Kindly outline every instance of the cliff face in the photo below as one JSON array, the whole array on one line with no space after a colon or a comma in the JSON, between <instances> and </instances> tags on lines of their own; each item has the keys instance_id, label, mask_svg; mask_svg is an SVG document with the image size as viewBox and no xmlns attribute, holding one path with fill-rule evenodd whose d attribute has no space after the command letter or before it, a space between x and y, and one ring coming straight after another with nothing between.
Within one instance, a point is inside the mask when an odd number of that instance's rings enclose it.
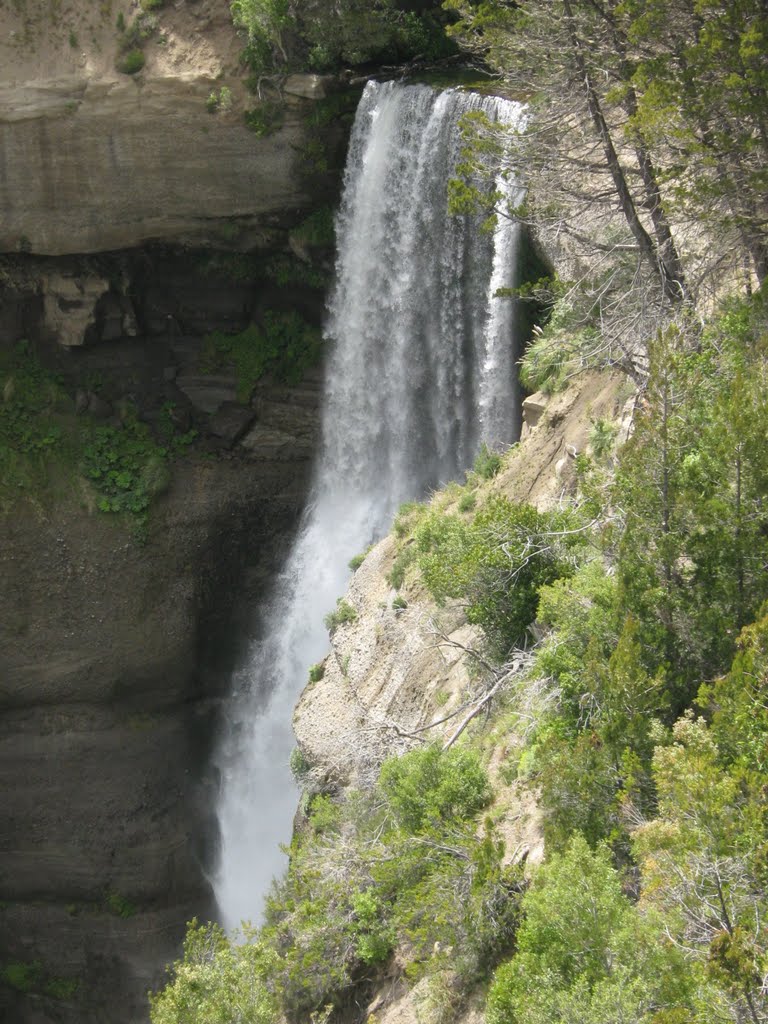
<instances>
[{"instance_id":1,"label":"cliff face","mask_svg":"<svg viewBox=\"0 0 768 1024\"><path fill-rule=\"evenodd\" d=\"M413 569L406 572L404 584L396 591L388 580L399 548L392 534L373 547L355 573L345 597L358 617L334 630L322 679L306 687L294 712L294 729L304 760L321 786L370 786L376 781L382 760L428 741L446 742L464 721L483 693L468 667L467 650L482 646L479 628L468 624L458 601L437 607ZM478 507L489 495L498 494L548 510L576 489L575 456L587 450L591 424L598 418L618 419L622 412L622 380L616 375L589 374L572 383L566 392L549 397L539 395L525 401L522 440L506 458L502 472L477 490ZM511 781L504 770L523 738L508 728L485 736L484 742L495 798L491 813L505 846L504 863L539 863L544 851L542 824L535 793L524 779ZM417 1024L442 1018L430 1004L429 977L409 986L403 965L409 961L408 950L396 951L387 982L372 994L366 1012L382 1024ZM480 1024L485 1015L452 981L448 970L444 982L453 994L455 1019L464 1024ZM458 498L449 485L430 499L435 507L458 515Z\"/></svg>"},{"instance_id":2,"label":"cliff face","mask_svg":"<svg viewBox=\"0 0 768 1024\"><path fill-rule=\"evenodd\" d=\"M0 348L27 337L43 364L58 372L66 398L60 415L65 428L84 416L115 429L126 402L149 427L168 409L183 430L197 429L197 442L173 459L170 488L152 503L145 542L135 536L129 517L104 514L79 468L63 460L50 462L45 486L0 505L0 784L5 795L0 830L0 1014L16 1022L144 1022L147 1018L146 990L161 983L164 965L176 956L187 919L214 914L208 877L217 835L212 812L217 781L206 773L219 699L228 686L230 670L251 633L251 619L303 503L317 422L320 374L316 370L295 387L263 382L250 402L239 397L233 368L201 369L206 330L237 330L278 294L195 270L195 261L172 254L139 253L91 266L79 260L24 261L0 302ZM78 344L65 348L46 311L54 276L67 283L102 281L107 291L101 305L75 286L67 325ZM109 291L120 269L126 287ZM312 296L296 293L296 303L312 306Z\"/></svg>"},{"instance_id":3,"label":"cliff face","mask_svg":"<svg viewBox=\"0 0 768 1024\"><path fill-rule=\"evenodd\" d=\"M184 0L144 16L135 2L77 3L19 0L0 9L0 250L56 254L104 251L135 246L148 240L183 241L198 245L213 242L245 248L264 242L270 227L311 202L301 154L307 138L306 118L326 86L317 76L295 75L282 82L278 91L263 83L264 104L245 90L239 59L243 44L232 28L227 0ZM117 71L137 17L147 38L139 43L146 64L133 76ZM255 108L271 122L260 136L245 127L244 110ZM206 104L213 91L219 97L224 87L226 100L211 112ZM310 188L315 196L321 183L315 179Z\"/></svg>"}]
</instances>

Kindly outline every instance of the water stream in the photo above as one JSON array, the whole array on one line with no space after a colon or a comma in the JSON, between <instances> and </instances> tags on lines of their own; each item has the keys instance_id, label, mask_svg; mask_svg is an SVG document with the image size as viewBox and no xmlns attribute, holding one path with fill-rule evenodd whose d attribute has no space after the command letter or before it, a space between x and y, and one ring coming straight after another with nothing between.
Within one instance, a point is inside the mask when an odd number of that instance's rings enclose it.
<instances>
[{"instance_id":1,"label":"water stream","mask_svg":"<svg viewBox=\"0 0 768 1024\"><path fill-rule=\"evenodd\" d=\"M325 333L329 347L323 402L321 445L309 501L297 537L265 610L259 639L234 681L226 733L217 752L223 787L218 812L221 846L214 886L223 924L234 929L243 918L258 923L271 878L286 867L279 843L288 841L298 795L287 763L292 746L291 713L310 666L325 655L329 641L322 619L346 588L349 559L386 531L399 504L459 475L470 465L481 441L504 444L515 440L517 417L515 302L493 297L497 289L518 284L518 228L502 217L495 231L483 233L475 219L447 216L446 188L460 157L458 117L471 110L483 111L491 121L516 122L522 109L504 100L456 91L437 93L425 86L370 83L361 98L351 138L337 232L336 283L331 296ZM516 186L500 176L496 185L502 193Z\"/></svg>"}]
</instances>

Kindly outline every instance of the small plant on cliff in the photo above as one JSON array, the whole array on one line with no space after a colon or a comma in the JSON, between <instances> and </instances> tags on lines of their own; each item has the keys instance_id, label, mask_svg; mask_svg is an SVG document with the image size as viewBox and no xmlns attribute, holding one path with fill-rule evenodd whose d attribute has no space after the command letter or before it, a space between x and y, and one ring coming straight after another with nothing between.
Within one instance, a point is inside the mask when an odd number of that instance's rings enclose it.
<instances>
[{"instance_id":1,"label":"small plant on cliff","mask_svg":"<svg viewBox=\"0 0 768 1024\"><path fill-rule=\"evenodd\" d=\"M284 117L284 109L280 103L264 103L244 113L245 125L258 137L264 137L272 134L281 127Z\"/></svg>"},{"instance_id":2,"label":"small plant on cliff","mask_svg":"<svg viewBox=\"0 0 768 1024\"><path fill-rule=\"evenodd\" d=\"M26 342L20 342L12 351L0 354L0 507L10 504L22 494L36 490L45 474L46 466L51 455L65 447L66 440L61 413L68 407L69 402L56 376L47 371L34 356Z\"/></svg>"},{"instance_id":3,"label":"small plant on cliff","mask_svg":"<svg viewBox=\"0 0 768 1024\"><path fill-rule=\"evenodd\" d=\"M106 906L111 913L119 917L126 919L133 917L137 912L137 908L135 904L117 891L111 890L106 893L105 900Z\"/></svg>"},{"instance_id":4,"label":"small plant on cliff","mask_svg":"<svg viewBox=\"0 0 768 1024\"><path fill-rule=\"evenodd\" d=\"M331 634L342 624L354 622L358 616L356 609L345 598L339 598L335 609L324 617L324 624Z\"/></svg>"},{"instance_id":5,"label":"small plant on cliff","mask_svg":"<svg viewBox=\"0 0 768 1024\"><path fill-rule=\"evenodd\" d=\"M308 674L310 683L316 683L322 680L325 674L325 665L321 662L311 666Z\"/></svg>"},{"instance_id":6,"label":"small plant on cliff","mask_svg":"<svg viewBox=\"0 0 768 1024\"><path fill-rule=\"evenodd\" d=\"M148 427L135 419L129 419L121 427L103 426L95 429L89 443L84 447L82 464L84 476L95 486L99 511L110 513L126 513L131 516L140 532L145 528L151 498L162 491L168 484L167 451L154 441Z\"/></svg>"},{"instance_id":7,"label":"small plant on cliff","mask_svg":"<svg viewBox=\"0 0 768 1024\"><path fill-rule=\"evenodd\" d=\"M294 312L266 311L261 328L253 324L237 335L227 335L219 332L209 335L206 340L205 368L213 373L227 365L234 366L237 378L238 399L247 402L255 384L267 373L282 383L298 384L307 370L319 360L322 348L320 333Z\"/></svg>"},{"instance_id":8,"label":"small plant on cliff","mask_svg":"<svg viewBox=\"0 0 768 1024\"><path fill-rule=\"evenodd\" d=\"M473 468L475 473L484 480L488 480L497 475L501 468L502 464L501 455L497 452L491 450L484 441L474 461Z\"/></svg>"},{"instance_id":9,"label":"small plant on cliff","mask_svg":"<svg viewBox=\"0 0 768 1024\"><path fill-rule=\"evenodd\" d=\"M353 572L360 568L373 546L374 545L370 545L363 551L356 555L349 561L348 566Z\"/></svg>"},{"instance_id":10,"label":"small plant on cliff","mask_svg":"<svg viewBox=\"0 0 768 1024\"><path fill-rule=\"evenodd\" d=\"M124 54L118 62L117 67L120 72L129 75L134 75L142 70L145 64L145 56L143 52L140 48L136 47Z\"/></svg>"},{"instance_id":11,"label":"small plant on cliff","mask_svg":"<svg viewBox=\"0 0 768 1024\"><path fill-rule=\"evenodd\" d=\"M210 93L206 102L206 108L209 113L215 113L219 111L227 112L233 107L233 97L230 88L226 86L222 86L218 93L214 90Z\"/></svg>"},{"instance_id":12,"label":"small plant on cliff","mask_svg":"<svg viewBox=\"0 0 768 1024\"><path fill-rule=\"evenodd\" d=\"M0 967L0 979L10 988L22 993L29 994L45 995L57 1000L72 1000L77 994L79 987L79 979L58 977L47 973L40 961L35 960L31 962L17 961L8 962Z\"/></svg>"}]
</instances>

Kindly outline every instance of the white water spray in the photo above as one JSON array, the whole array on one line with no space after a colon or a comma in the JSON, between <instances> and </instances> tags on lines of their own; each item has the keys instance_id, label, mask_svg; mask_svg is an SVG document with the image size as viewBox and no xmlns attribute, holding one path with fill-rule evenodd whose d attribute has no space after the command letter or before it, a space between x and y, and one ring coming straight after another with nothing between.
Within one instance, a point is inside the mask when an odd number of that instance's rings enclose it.
<instances>
[{"instance_id":1,"label":"white water spray","mask_svg":"<svg viewBox=\"0 0 768 1024\"><path fill-rule=\"evenodd\" d=\"M328 638L322 620L346 586L349 559L386 531L399 504L459 475L471 463L480 441L509 443L516 439L514 302L493 298L496 289L516 284L517 231L503 217L494 233L482 233L474 219L448 217L446 189L459 159L458 117L471 110L483 111L491 121L519 121L522 108L499 98L449 91L438 94L425 86L367 85L353 128L338 224L337 282L330 303L326 335L330 349L326 365L321 448L309 501L295 544L276 583L262 623L262 638L237 676L228 711L229 728L218 753L223 786L218 814L222 846L214 886L223 924L231 930L243 919L259 922L270 880L286 866L278 843L288 841L298 795L287 763L292 746L291 713L310 666L327 652ZM502 192L515 187L499 178Z\"/></svg>"}]
</instances>

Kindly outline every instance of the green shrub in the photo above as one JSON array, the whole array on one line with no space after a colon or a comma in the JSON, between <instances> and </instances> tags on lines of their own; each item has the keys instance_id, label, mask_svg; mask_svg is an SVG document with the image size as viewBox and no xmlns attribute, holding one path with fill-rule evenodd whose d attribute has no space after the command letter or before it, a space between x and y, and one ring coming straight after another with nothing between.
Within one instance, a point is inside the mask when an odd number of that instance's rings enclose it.
<instances>
[{"instance_id":1,"label":"green shrub","mask_svg":"<svg viewBox=\"0 0 768 1024\"><path fill-rule=\"evenodd\" d=\"M356 555L349 561L348 566L350 570L354 572L358 570L371 550L374 545L369 545L364 551Z\"/></svg>"},{"instance_id":2,"label":"green shrub","mask_svg":"<svg viewBox=\"0 0 768 1024\"><path fill-rule=\"evenodd\" d=\"M44 994L54 999L61 1001L71 1001L77 996L80 986L79 979L51 977L44 982L43 989Z\"/></svg>"},{"instance_id":3,"label":"green shrub","mask_svg":"<svg viewBox=\"0 0 768 1024\"><path fill-rule=\"evenodd\" d=\"M327 270L308 264L291 254L275 257L268 262L264 268L266 277L282 287L289 287L304 286L319 290L325 290L329 283L330 277Z\"/></svg>"},{"instance_id":4,"label":"green shrub","mask_svg":"<svg viewBox=\"0 0 768 1024\"><path fill-rule=\"evenodd\" d=\"M484 441L473 463L473 471L482 479L487 480L492 478L497 475L501 468L502 464L501 454L490 450Z\"/></svg>"},{"instance_id":5,"label":"green shrub","mask_svg":"<svg viewBox=\"0 0 768 1024\"><path fill-rule=\"evenodd\" d=\"M41 964L37 961L33 962L26 962L14 961L4 964L0 969L0 976L5 984L19 992L28 993L39 991L43 983L43 973Z\"/></svg>"},{"instance_id":6,"label":"green shrub","mask_svg":"<svg viewBox=\"0 0 768 1024\"><path fill-rule=\"evenodd\" d=\"M300 243L316 247L333 248L335 244L335 232L334 213L332 207L323 207L310 214L292 233L295 239Z\"/></svg>"},{"instance_id":7,"label":"green shrub","mask_svg":"<svg viewBox=\"0 0 768 1024\"><path fill-rule=\"evenodd\" d=\"M477 503L476 495L472 493L464 493L459 501L458 508L461 513L466 513L474 510Z\"/></svg>"},{"instance_id":8,"label":"green shrub","mask_svg":"<svg viewBox=\"0 0 768 1024\"><path fill-rule=\"evenodd\" d=\"M56 376L44 369L24 341L9 352L0 353L0 508L8 507L22 495L39 490L46 475L46 469L53 455L59 456L66 451L69 442L64 429L65 418L60 413L71 411L71 405Z\"/></svg>"},{"instance_id":9,"label":"green shrub","mask_svg":"<svg viewBox=\"0 0 768 1024\"><path fill-rule=\"evenodd\" d=\"M470 523L458 516L432 511L419 523L416 532L418 563L422 578L436 601L441 604L448 598L461 599L465 605L469 622L482 626L492 655L503 659L514 645L524 642L528 628L536 617L539 587L573 573L573 551L584 543L582 536L568 533L575 520L570 511L541 513L530 505L512 502L502 496L493 496L481 509Z\"/></svg>"},{"instance_id":10,"label":"green shrub","mask_svg":"<svg viewBox=\"0 0 768 1024\"><path fill-rule=\"evenodd\" d=\"M231 89L226 86L222 86L218 93L213 89L206 100L206 108L209 113L215 113L219 111L229 111L233 105L233 99Z\"/></svg>"},{"instance_id":11,"label":"green shrub","mask_svg":"<svg viewBox=\"0 0 768 1024\"><path fill-rule=\"evenodd\" d=\"M74 49L78 49L78 38L74 30L70 30L68 38L69 46Z\"/></svg>"},{"instance_id":12,"label":"green shrub","mask_svg":"<svg viewBox=\"0 0 768 1024\"><path fill-rule=\"evenodd\" d=\"M379 779L379 786L400 828L413 836L440 824L472 818L490 802L491 792L487 775L476 752L455 747L443 753L439 746L435 745L389 759L383 764Z\"/></svg>"},{"instance_id":13,"label":"green shrub","mask_svg":"<svg viewBox=\"0 0 768 1024\"><path fill-rule=\"evenodd\" d=\"M667 1005L671 991L686 983L683 957L669 949L622 893L621 880L613 868L609 851L602 848L593 853L583 838L577 835L562 856L554 856L537 875L533 886L523 899L525 918L517 936L518 954L497 971L488 996L487 1017L489 1024L506 1024L518 1020L533 1024L548 1024L555 1020L577 1020L586 1024L602 1024L605 1020L650 1021L658 1006Z\"/></svg>"},{"instance_id":14,"label":"green shrub","mask_svg":"<svg viewBox=\"0 0 768 1024\"><path fill-rule=\"evenodd\" d=\"M245 125L258 137L265 137L274 133L282 126L284 118L284 107L278 103L263 103L258 106L244 113Z\"/></svg>"},{"instance_id":15,"label":"green shrub","mask_svg":"<svg viewBox=\"0 0 768 1024\"><path fill-rule=\"evenodd\" d=\"M369 966L385 962L393 951L395 936L393 928L384 921L384 909L376 890L372 888L355 894L352 898L352 908L354 915L353 932L357 955L362 962Z\"/></svg>"},{"instance_id":16,"label":"green shrub","mask_svg":"<svg viewBox=\"0 0 768 1024\"><path fill-rule=\"evenodd\" d=\"M402 587L405 581L405 576L408 569L416 560L417 550L415 544L408 544L399 551L394 560L392 568L387 576L387 580L393 588L398 589Z\"/></svg>"},{"instance_id":17,"label":"green shrub","mask_svg":"<svg viewBox=\"0 0 768 1024\"><path fill-rule=\"evenodd\" d=\"M141 523L145 522L151 498L162 491L167 485L169 477L166 464L167 452L154 441L148 426L135 419L129 419L121 427L105 426L97 427L83 450L82 466L85 477L91 482L98 494L99 511L111 513L128 513Z\"/></svg>"},{"instance_id":18,"label":"green shrub","mask_svg":"<svg viewBox=\"0 0 768 1024\"><path fill-rule=\"evenodd\" d=\"M205 346L204 368L211 372L216 372L226 365L232 365L237 375L237 392L239 401L248 401L254 386L265 374L270 374L281 383L298 384L307 370L319 361L322 350L321 333L303 320L299 314L267 311L264 315L261 329L253 324L238 334L230 335L217 332L206 337Z\"/></svg>"},{"instance_id":19,"label":"green shrub","mask_svg":"<svg viewBox=\"0 0 768 1024\"><path fill-rule=\"evenodd\" d=\"M345 598L339 598L335 610L327 614L324 619L324 623L331 635L340 625L356 621L358 615L356 610Z\"/></svg>"},{"instance_id":20,"label":"green shrub","mask_svg":"<svg viewBox=\"0 0 768 1024\"><path fill-rule=\"evenodd\" d=\"M118 62L117 67L122 74L133 75L141 71L145 64L145 56L141 48L135 47L123 55Z\"/></svg>"},{"instance_id":21,"label":"green shrub","mask_svg":"<svg viewBox=\"0 0 768 1024\"><path fill-rule=\"evenodd\" d=\"M402 539L412 532L418 522L427 511L428 506L418 502L407 502L400 505L395 517L393 530L397 538Z\"/></svg>"},{"instance_id":22,"label":"green shrub","mask_svg":"<svg viewBox=\"0 0 768 1024\"><path fill-rule=\"evenodd\" d=\"M397 595L392 602L392 608L397 611L398 610L403 610L408 607L408 603L401 595Z\"/></svg>"},{"instance_id":23,"label":"green shrub","mask_svg":"<svg viewBox=\"0 0 768 1024\"><path fill-rule=\"evenodd\" d=\"M310 667L309 672L309 679L311 683L317 683L323 679L325 674L325 667L324 663L318 663Z\"/></svg>"},{"instance_id":24,"label":"green shrub","mask_svg":"<svg viewBox=\"0 0 768 1024\"><path fill-rule=\"evenodd\" d=\"M119 917L126 919L133 917L137 912L137 908L135 904L123 895L113 890L109 890L105 897L105 902L108 909L111 913Z\"/></svg>"},{"instance_id":25,"label":"green shrub","mask_svg":"<svg viewBox=\"0 0 768 1024\"><path fill-rule=\"evenodd\" d=\"M589 444L596 459L601 462L609 455L615 443L618 432L618 425L608 420L600 418L592 422L589 437Z\"/></svg>"},{"instance_id":26,"label":"green shrub","mask_svg":"<svg viewBox=\"0 0 768 1024\"><path fill-rule=\"evenodd\" d=\"M295 780L300 784L311 768L311 764L300 746L295 746L291 751L289 758L289 766Z\"/></svg>"},{"instance_id":27,"label":"green shrub","mask_svg":"<svg viewBox=\"0 0 768 1024\"><path fill-rule=\"evenodd\" d=\"M151 1024L180 1024L184 1021L233 1021L233 1007L237 1008L238 1018L251 1024L277 1024L279 1017L277 999L272 989L271 980L278 970L279 956L275 950L267 947L247 931L245 942L230 941L218 925L201 925L194 919L188 926L183 958L170 966L168 984L159 992L149 994Z\"/></svg>"},{"instance_id":28,"label":"green shrub","mask_svg":"<svg viewBox=\"0 0 768 1024\"><path fill-rule=\"evenodd\" d=\"M80 984L78 979L57 977L47 973L39 961L28 962L15 961L4 964L0 968L0 978L9 987L21 993L29 994L44 995L60 1001L71 1001L77 994Z\"/></svg>"}]
</instances>

